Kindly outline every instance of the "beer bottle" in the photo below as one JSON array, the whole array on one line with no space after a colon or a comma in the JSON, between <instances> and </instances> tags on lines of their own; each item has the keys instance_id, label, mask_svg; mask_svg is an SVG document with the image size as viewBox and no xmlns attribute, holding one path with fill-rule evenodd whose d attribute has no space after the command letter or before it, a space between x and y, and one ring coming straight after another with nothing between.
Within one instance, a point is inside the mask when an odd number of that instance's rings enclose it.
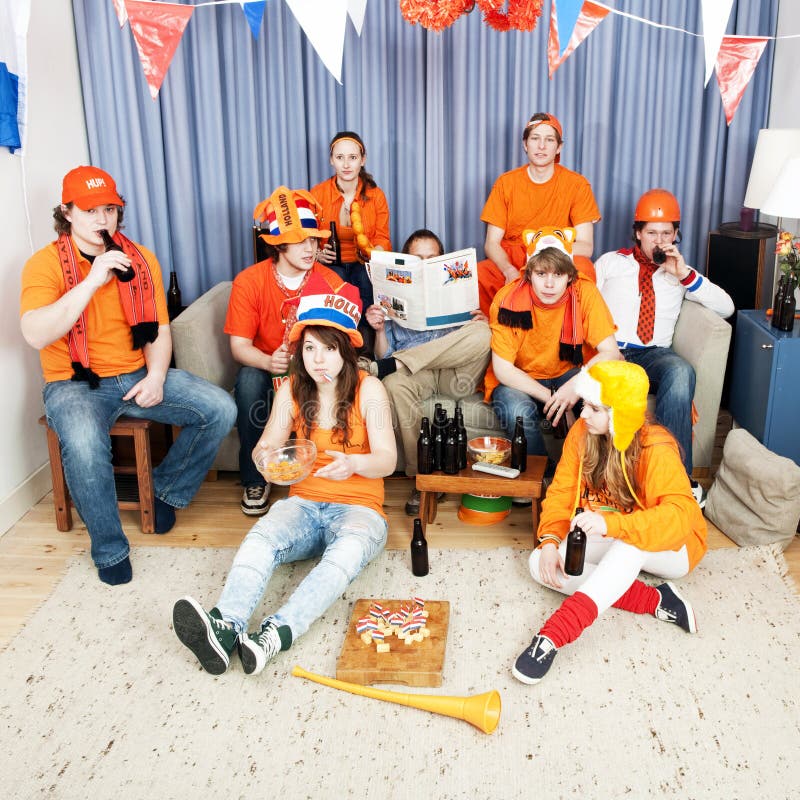
<instances>
[{"instance_id":1,"label":"beer bottle","mask_svg":"<svg viewBox=\"0 0 800 800\"><path fill-rule=\"evenodd\" d=\"M463 416L463 410L457 403L455 412L455 416L457 427L458 466L458 470L466 469L467 465L467 444L468 438Z\"/></svg>"},{"instance_id":2,"label":"beer bottle","mask_svg":"<svg viewBox=\"0 0 800 800\"><path fill-rule=\"evenodd\" d=\"M433 435L433 467L434 471L441 471L444 466L444 454L445 434L447 423L447 415L439 403L434 415L432 437Z\"/></svg>"},{"instance_id":3,"label":"beer bottle","mask_svg":"<svg viewBox=\"0 0 800 800\"><path fill-rule=\"evenodd\" d=\"M329 223L330 235L328 243L334 250L334 259L332 263L333 266L339 266L342 264L341 255L341 244L338 236L336 224L333 220Z\"/></svg>"},{"instance_id":4,"label":"beer bottle","mask_svg":"<svg viewBox=\"0 0 800 800\"><path fill-rule=\"evenodd\" d=\"M576 576L582 575L584 567L585 555L587 538L585 532L577 525L572 528L568 534L564 570L567 575ZM583 508L575 508L575 516L583 512Z\"/></svg>"},{"instance_id":5,"label":"beer bottle","mask_svg":"<svg viewBox=\"0 0 800 800\"><path fill-rule=\"evenodd\" d=\"M779 280L773 304L771 322L771 327L779 328L781 323L781 314L784 298L786 291L786 286L788 279L788 275L782 274Z\"/></svg>"},{"instance_id":6,"label":"beer bottle","mask_svg":"<svg viewBox=\"0 0 800 800\"><path fill-rule=\"evenodd\" d=\"M167 295L167 299L168 315L171 321L183 310L181 291L179 286L176 272L173 269L170 273L170 280Z\"/></svg>"},{"instance_id":7,"label":"beer bottle","mask_svg":"<svg viewBox=\"0 0 800 800\"><path fill-rule=\"evenodd\" d=\"M527 440L525 434L522 416L517 416L514 433L512 441L511 456L511 468L518 469L521 473L525 472L527 464Z\"/></svg>"},{"instance_id":8,"label":"beer bottle","mask_svg":"<svg viewBox=\"0 0 800 800\"><path fill-rule=\"evenodd\" d=\"M420 518L415 518L413 525L413 535L410 545L412 572L414 576L421 577L426 576L429 572L429 565L427 544L422 527Z\"/></svg>"},{"instance_id":9,"label":"beer bottle","mask_svg":"<svg viewBox=\"0 0 800 800\"><path fill-rule=\"evenodd\" d=\"M457 424L454 418L447 427L444 448L444 456L443 471L447 474L453 475L458 473L459 469L459 459L457 437Z\"/></svg>"},{"instance_id":10,"label":"beer bottle","mask_svg":"<svg viewBox=\"0 0 800 800\"><path fill-rule=\"evenodd\" d=\"M420 433L417 443L417 470L419 474L429 474L433 472L433 444L431 436L430 423L428 416L422 418Z\"/></svg>"},{"instance_id":11,"label":"beer bottle","mask_svg":"<svg viewBox=\"0 0 800 800\"><path fill-rule=\"evenodd\" d=\"M105 252L114 251L124 252L122 247L114 241L106 229L100 229L100 233L104 243L105 248ZM131 265L126 268L111 268L116 275L118 280L123 283L131 281L135 276L135 271Z\"/></svg>"},{"instance_id":12,"label":"beer bottle","mask_svg":"<svg viewBox=\"0 0 800 800\"><path fill-rule=\"evenodd\" d=\"M782 331L792 331L794 324L794 317L796 309L795 289L797 285L797 281L793 274L787 277L786 287L780 310L780 322L777 328Z\"/></svg>"}]
</instances>

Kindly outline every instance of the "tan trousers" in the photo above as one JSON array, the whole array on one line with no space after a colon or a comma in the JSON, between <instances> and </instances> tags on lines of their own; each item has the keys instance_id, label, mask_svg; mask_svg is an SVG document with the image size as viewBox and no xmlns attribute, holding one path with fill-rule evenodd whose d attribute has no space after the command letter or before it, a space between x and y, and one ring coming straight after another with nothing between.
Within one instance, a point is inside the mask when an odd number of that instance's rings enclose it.
<instances>
[{"instance_id":1,"label":"tan trousers","mask_svg":"<svg viewBox=\"0 0 800 800\"><path fill-rule=\"evenodd\" d=\"M392 405L393 422L399 446L403 448L406 474L411 477L417 475L417 442L423 414L422 409L424 401L437 393L459 400L475 393L484 376L490 357L491 332L487 322L473 321L436 340L405 350L394 352L393 356L397 362L397 371L385 377L383 381Z\"/></svg>"}]
</instances>

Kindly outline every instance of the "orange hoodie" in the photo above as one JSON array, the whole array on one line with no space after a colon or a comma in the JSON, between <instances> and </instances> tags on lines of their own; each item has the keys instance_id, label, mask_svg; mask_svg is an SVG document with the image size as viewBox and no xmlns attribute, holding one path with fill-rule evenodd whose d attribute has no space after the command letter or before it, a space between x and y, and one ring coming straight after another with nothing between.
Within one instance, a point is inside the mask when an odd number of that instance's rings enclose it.
<instances>
[{"instance_id":1,"label":"orange hoodie","mask_svg":"<svg viewBox=\"0 0 800 800\"><path fill-rule=\"evenodd\" d=\"M647 552L675 551L686 545L691 569L700 561L706 551L707 525L691 490L690 482L680 459L677 443L669 432L661 426L645 424L642 430L642 454L636 466L637 493L645 509L637 506L629 513L620 513L593 505L593 510L603 513L607 524L607 536L620 539ZM578 485L580 480L580 505L588 508L589 504L585 497L587 487L579 474L581 456L587 432L585 422L580 418L566 437L562 454L552 483L542 504L539 535L550 533L562 539L567 535L574 511Z\"/></svg>"}]
</instances>

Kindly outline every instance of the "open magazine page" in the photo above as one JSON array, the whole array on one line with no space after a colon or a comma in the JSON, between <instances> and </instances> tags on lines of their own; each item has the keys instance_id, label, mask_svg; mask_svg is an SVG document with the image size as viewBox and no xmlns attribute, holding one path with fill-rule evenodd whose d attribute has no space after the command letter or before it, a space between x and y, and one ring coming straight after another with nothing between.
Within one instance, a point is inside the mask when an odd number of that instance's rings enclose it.
<instances>
[{"instance_id":1,"label":"open magazine page","mask_svg":"<svg viewBox=\"0 0 800 800\"><path fill-rule=\"evenodd\" d=\"M416 330L426 330L456 326L471 320L470 312L479 306L476 249L470 248L423 261L417 257L384 251L373 251L369 268L375 302L382 306L388 318L403 327Z\"/></svg>"}]
</instances>

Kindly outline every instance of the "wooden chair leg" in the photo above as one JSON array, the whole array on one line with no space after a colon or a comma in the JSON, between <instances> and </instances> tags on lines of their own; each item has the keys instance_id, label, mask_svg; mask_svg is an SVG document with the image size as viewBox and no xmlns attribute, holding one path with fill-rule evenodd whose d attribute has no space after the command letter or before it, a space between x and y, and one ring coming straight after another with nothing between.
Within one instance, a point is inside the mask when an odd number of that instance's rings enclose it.
<instances>
[{"instance_id":1,"label":"wooden chair leg","mask_svg":"<svg viewBox=\"0 0 800 800\"><path fill-rule=\"evenodd\" d=\"M152 479L152 466L149 433L145 428L136 428L133 433L137 475L141 521L141 528L143 533L154 533L155 522L154 517L154 489Z\"/></svg>"},{"instance_id":2,"label":"wooden chair leg","mask_svg":"<svg viewBox=\"0 0 800 800\"><path fill-rule=\"evenodd\" d=\"M73 525L69 493L66 483L62 463L60 443L56 432L47 427L46 433L53 488L53 496L57 528L61 532L71 531Z\"/></svg>"}]
</instances>

